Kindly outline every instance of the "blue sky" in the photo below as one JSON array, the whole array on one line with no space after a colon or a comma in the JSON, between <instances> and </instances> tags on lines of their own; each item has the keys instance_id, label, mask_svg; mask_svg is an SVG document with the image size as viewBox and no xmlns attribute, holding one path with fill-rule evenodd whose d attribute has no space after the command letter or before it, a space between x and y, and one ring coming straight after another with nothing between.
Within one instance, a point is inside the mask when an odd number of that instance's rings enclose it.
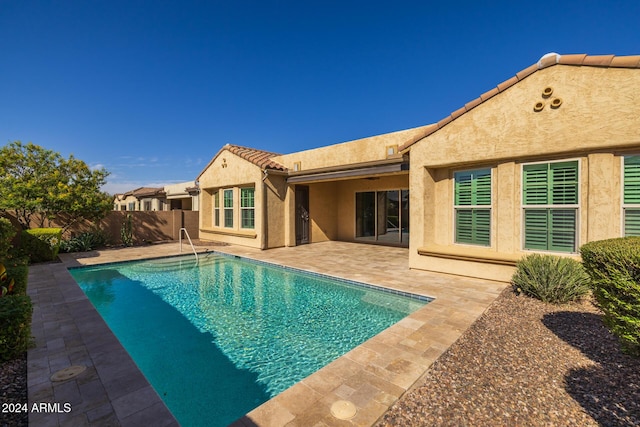
<instances>
[{"instance_id":1,"label":"blue sky","mask_svg":"<svg viewBox=\"0 0 640 427\"><path fill-rule=\"evenodd\" d=\"M0 145L16 140L34 143L68 156L72 154L94 167L103 167L112 172L104 189L110 193L193 180L224 144L229 143L287 153L433 123L532 64L547 52L627 55L640 54L640 1L531 1L527 2L333 1L58 1L0 0Z\"/></svg>"}]
</instances>

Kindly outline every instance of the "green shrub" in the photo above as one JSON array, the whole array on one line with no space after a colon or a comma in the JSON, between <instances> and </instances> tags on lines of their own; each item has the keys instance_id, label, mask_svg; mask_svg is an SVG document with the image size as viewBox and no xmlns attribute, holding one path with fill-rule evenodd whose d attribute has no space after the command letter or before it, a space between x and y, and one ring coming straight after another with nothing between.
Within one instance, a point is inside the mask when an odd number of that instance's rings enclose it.
<instances>
[{"instance_id":1,"label":"green shrub","mask_svg":"<svg viewBox=\"0 0 640 427\"><path fill-rule=\"evenodd\" d=\"M57 257L60 246L62 231L60 228L36 228L23 231L21 237L21 248L22 252L29 256L32 263L51 261Z\"/></svg>"},{"instance_id":2,"label":"green shrub","mask_svg":"<svg viewBox=\"0 0 640 427\"><path fill-rule=\"evenodd\" d=\"M12 247L12 241L13 237L17 234L17 230L9 220L5 218L0 218L0 260L4 259L6 258L10 248Z\"/></svg>"},{"instance_id":3,"label":"green shrub","mask_svg":"<svg viewBox=\"0 0 640 427\"><path fill-rule=\"evenodd\" d=\"M519 261L516 265L517 269L512 278L512 284L515 291L551 303L564 303L577 300L586 295L590 291L589 278L580 262L570 258L551 255L531 254Z\"/></svg>"},{"instance_id":4,"label":"green shrub","mask_svg":"<svg viewBox=\"0 0 640 427\"><path fill-rule=\"evenodd\" d=\"M62 241L60 249L63 252L84 252L93 250L97 248L104 247L106 244L106 236L104 232L100 230L93 230L95 231L85 232L80 234L66 241Z\"/></svg>"},{"instance_id":5,"label":"green shrub","mask_svg":"<svg viewBox=\"0 0 640 427\"><path fill-rule=\"evenodd\" d=\"M26 295L27 290L28 270L29 257L10 258L4 261L8 277L14 279L14 295Z\"/></svg>"},{"instance_id":6,"label":"green shrub","mask_svg":"<svg viewBox=\"0 0 640 427\"><path fill-rule=\"evenodd\" d=\"M129 247L134 245L133 233L132 216L131 214L127 214L126 218L122 225L121 232L121 236L122 242L124 246Z\"/></svg>"},{"instance_id":7,"label":"green shrub","mask_svg":"<svg viewBox=\"0 0 640 427\"><path fill-rule=\"evenodd\" d=\"M640 356L640 237L629 237L591 242L582 246L580 250L586 270L591 278L595 298L604 315L604 322L609 328L620 340L624 351L633 355Z\"/></svg>"},{"instance_id":8,"label":"green shrub","mask_svg":"<svg viewBox=\"0 0 640 427\"><path fill-rule=\"evenodd\" d=\"M32 305L30 297L25 295L13 295L0 298L0 360L2 362L16 358L26 351L31 341L31 327Z\"/></svg>"}]
</instances>

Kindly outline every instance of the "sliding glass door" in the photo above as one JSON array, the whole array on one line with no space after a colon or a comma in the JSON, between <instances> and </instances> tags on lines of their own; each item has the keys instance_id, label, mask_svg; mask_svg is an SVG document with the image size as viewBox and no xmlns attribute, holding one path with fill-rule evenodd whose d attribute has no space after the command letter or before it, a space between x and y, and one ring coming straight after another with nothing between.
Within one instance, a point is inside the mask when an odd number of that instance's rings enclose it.
<instances>
[{"instance_id":1,"label":"sliding glass door","mask_svg":"<svg viewBox=\"0 0 640 427\"><path fill-rule=\"evenodd\" d=\"M383 191L357 192L355 216L356 225L355 236L357 240L408 246L409 236L409 190L390 190Z\"/></svg>"}]
</instances>

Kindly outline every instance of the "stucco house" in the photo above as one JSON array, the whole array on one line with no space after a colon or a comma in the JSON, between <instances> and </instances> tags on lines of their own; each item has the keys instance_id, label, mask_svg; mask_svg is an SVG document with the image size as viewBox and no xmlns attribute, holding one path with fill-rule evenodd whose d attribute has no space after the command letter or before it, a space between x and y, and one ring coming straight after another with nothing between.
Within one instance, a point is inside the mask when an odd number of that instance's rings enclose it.
<instances>
[{"instance_id":1,"label":"stucco house","mask_svg":"<svg viewBox=\"0 0 640 427\"><path fill-rule=\"evenodd\" d=\"M160 211L167 210L166 194L163 188L139 187L139 188L123 193L114 195L114 210L127 211Z\"/></svg>"},{"instance_id":2,"label":"stucco house","mask_svg":"<svg viewBox=\"0 0 640 427\"><path fill-rule=\"evenodd\" d=\"M160 187L142 187L123 193L114 195L114 210L119 211L159 211L178 210L197 211L199 207L199 189L194 180Z\"/></svg>"},{"instance_id":3,"label":"stucco house","mask_svg":"<svg viewBox=\"0 0 640 427\"><path fill-rule=\"evenodd\" d=\"M164 190L168 206L168 210L176 210L199 211L199 189L194 180L175 184L167 185L164 186Z\"/></svg>"},{"instance_id":4,"label":"stucco house","mask_svg":"<svg viewBox=\"0 0 640 427\"><path fill-rule=\"evenodd\" d=\"M232 145L224 145L198 177L200 188L200 238L246 245L264 249L333 240L405 246L411 268L506 281L510 280L516 261L528 253L543 252L577 257L579 246L593 240L640 234L640 56L600 56L547 54L536 63L472 101L435 124L284 155Z\"/></svg>"}]
</instances>

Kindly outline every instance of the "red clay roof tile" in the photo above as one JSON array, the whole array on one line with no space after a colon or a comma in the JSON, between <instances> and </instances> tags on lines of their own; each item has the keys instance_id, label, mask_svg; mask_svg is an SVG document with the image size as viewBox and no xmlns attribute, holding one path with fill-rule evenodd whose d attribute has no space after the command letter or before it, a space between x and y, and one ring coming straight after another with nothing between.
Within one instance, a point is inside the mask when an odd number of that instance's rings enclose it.
<instances>
[{"instance_id":1,"label":"red clay roof tile","mask_svg":"<svg viewBox=\"0 0 640 427\"><path fill-rule=\"evenodd\" d=\"M451 116L448 116L444 118L437 122L438 128L440 128L444 126L453 120Z\"/></svg>"},{"instance_id":2,"label":"red clay roof tile","mask_svg":"<svg viewBox=\"0 0 640 427\"><path fill-rule=\"evenodd\" d=\"M519 81L517 77L515 76L497 85L498 90L501 92L505 90L515 84Z\"/></svg>"},{"instance_id":3,"label":"red clay roof tile","mask_svg":"<svg viewBox=\"0 0 640 427\"><path fill-rule=\"evenodd\" d=\"M640 68L640 55L633 56L617 56L613 58L610 64L610 67L636 68Z\"/></svg>"},{"instance_id":4,"label":"red clay roof tile","mask_svg":"<svg viewBox=\"0 0 640 427\"><path fill-rule=\"evenodd\" d=\"M584 60L587 56L586 54L571 54L569 55L561 55L558 61L559 64L564 65L582 65Z\"/></svg>"},{"instance_id":5,"label":"red clay roof tile","mask_svg":"<svg viewBox=\"0 0 640 427\"><path fill-rule=\"evenodd\" d=\"M452 120L463 114L468 110L464 107L461 108L451 113Z\"/></svg>"},{"instance_id":6,"label":"red clay roof tile","mask_svg":"<svg viewBox=\"0 0 640 427\"><path fill-rule=\"evenodd\" d=\"M539 69L537 64L534 64L517 73L516 76L518 80L522 80L535 72Z\"/></svg>"},{"instance_id":7,"label":"red clay roof tile","mask_svg":"<svg viewBox=\"0 0 640 427\"><path fill-rule=\"evenodd\" d=\"M499 91L497 88L492 88L492 89L484 93L480 96L480 98L483 102L487 100L500 92Z\"/></svg>"},{"instance_id":8,"label":"red clay roof tile","mask_svg":"<svg viewBox=\"0 0 640 427\"><path fill-rule=\"evenodd\" d=\"M280 155L276 153L236 145L227 144L223 148L256 165L262 168L286 171L285 167L274 161L270 158Z\"/></svg>"},{"instance_id":9,"label":"red clay roof tile","mask_svg":"<svg viewBox=\"0 0 640 427\"><path fill-rule=\"evenodd\" d=\"M590 66L601 66L608 67L615 55L598 55L596 56L587 56L584 58L583 65Z\"/></svg>"},{"instance_id":10,"label":"red clay roof tile","mask_svg":"<svg viewBox=\"0 0 640 427\"><path fill-rule=\"evenodd\" d=\"M482 100L479 98L477 98L465 104L465 109L468 111L474 108L478 105L482 103Z\"/></svg>"},{"instance_id":11,"label":"red clay roof tile","mask_svg":"<svg viewBox=\"0 0 640 427\"><path fill-rule=\"evenodd\" d=\"M281 155L280 154L257 149L229 144L225 144L200 173L196 179L199 179L221 153L226 150L246 160L263 169L268 169L286 172L287 168L271 159L272 157Z\"/></svg>"}]
</instances>

